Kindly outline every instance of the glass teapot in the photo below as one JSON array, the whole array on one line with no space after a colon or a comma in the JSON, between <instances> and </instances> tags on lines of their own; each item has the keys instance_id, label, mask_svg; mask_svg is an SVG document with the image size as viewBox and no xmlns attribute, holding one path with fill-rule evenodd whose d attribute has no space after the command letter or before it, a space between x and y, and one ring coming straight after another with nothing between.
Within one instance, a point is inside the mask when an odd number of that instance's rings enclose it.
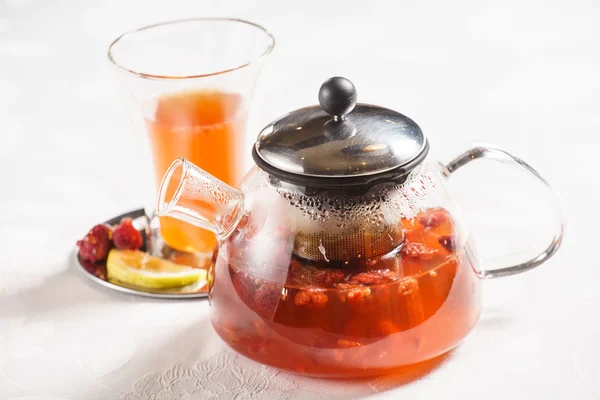
<instances>
[{"instance_id":1,"label":"glass teapot","mask_svg":"<svg viewBox=\"0 0 600 400\"><path fill-rule=\"evenodd\" d=\"M439 356L456 346L471 330L479 318L481 279L505 276L525 271L546 262L560 247L563 229L558 208L554 236L543 252L528 261L491 270L480 269L471 240L446 189L447 179L458 169L471 161L484 158L511 162L545 184L551 200L558 200L538 173L522 161L497 148L475 146L446 165L427 160L429 144L418 125L400 113L377 106L356 103L357 95L354 85L343 77L328 79L319 90L319 105L299 109L268 125L260 134L251 152L256 164L236 190L183 159L176 160L166 173L160 189L157 210L159 215L173 217L215 232L219 242L209 274L212 323L219 336L236 351L259 362L301 374L323 377L356 377L381 374Z\"/></svg>"}]
</instances>

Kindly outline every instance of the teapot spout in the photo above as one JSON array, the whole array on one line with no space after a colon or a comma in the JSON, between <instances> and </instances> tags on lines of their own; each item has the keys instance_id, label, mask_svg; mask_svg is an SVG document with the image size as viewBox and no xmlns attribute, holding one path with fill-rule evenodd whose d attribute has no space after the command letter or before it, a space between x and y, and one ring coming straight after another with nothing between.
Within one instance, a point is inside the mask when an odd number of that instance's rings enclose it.
<instances>
[{"instance_id":1,"label":"teapot spout","mask_svg":"<svg viewBox=\"0 0 600 400\"><path fill-rule=\"evenodd\" d=\"M243 193L231 187L183 158L179 158L174 161L168 169L163 178L159 189L157 206L156 207L158 216L169 216L185 222L214 232L220 240L226 237L235 229L243 214Z\"/></svg>"}]
</instances>

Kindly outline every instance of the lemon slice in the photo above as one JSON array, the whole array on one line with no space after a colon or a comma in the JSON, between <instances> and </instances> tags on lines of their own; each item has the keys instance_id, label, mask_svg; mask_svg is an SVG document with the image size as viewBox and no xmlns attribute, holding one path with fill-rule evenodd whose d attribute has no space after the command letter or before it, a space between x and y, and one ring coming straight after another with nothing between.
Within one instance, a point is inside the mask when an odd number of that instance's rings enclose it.
<instances>
[{"instance_id":1,"label":"lemon slice","mask_svg":"<svg viewBox=\"0 0 600 400\"><path fill-rule=\"evenodd\" d=\"M116 280L128 284L140 287L152 289L167 289L185 286L196 282L202 280L206 281L207 274L206 270L194 268L173 263L161 258L148 255L150 254L135 250L122 250L112 249L109 254L106 264L107 268L107 273L109 280Z\"/></svg>"}]
</instances>

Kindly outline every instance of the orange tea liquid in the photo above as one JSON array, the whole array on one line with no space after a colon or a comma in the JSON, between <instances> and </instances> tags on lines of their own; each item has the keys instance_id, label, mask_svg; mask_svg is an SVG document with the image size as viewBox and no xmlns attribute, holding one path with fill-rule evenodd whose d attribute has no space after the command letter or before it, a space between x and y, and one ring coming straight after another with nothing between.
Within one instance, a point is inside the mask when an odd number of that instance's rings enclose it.
<instances>
[{"instance_id":1,"label":"orange tea liquid","mask_svg":"<svg viewBox=\"0 0 600 400\"><path fill-rule=\"evenodd\" d=\"M210 90L197 90L164 95L158 98L154 114L145 120L150 140L156 179L159 186L163 176L172 162L179 157L183 157L229 185L235 186L242 180L242 158L240 152L246 124L246 114L242 98L239 94ZM161 236L168 245L178 250L190 252L212 253L216 240L213 233L169 217L160 217Z\"/></svg>"},{"instance_id":2,"label":"orange tea liquid","mask_svg":"<svg viewBox=\"0 0 600 400\"><path fill-rule=\"evenodd\" d=\"M287 270L285 282L279 283L259 278L245 271L260 271L262 267L245 265L238 255L244 251L244 237L237 237L235 233L221 246L214 268L215 277L212 294L213 326L224 341L241 354L265 364L295 372L320 377L339 378L377 375L398 370L411 371L422 367L421 363L447 352L466 336L478 319L480 282L474 270L468 246L456 248L456 238L451 218L443 209L431 209L410 220L402 220L402 227L406 239L402 247L382 256L367 260L367 266L343 262L315 263L295 257L282 259L280 269ZM266 251L278 251L284 245L275 238Z\"/></svg>"}]
</instances>

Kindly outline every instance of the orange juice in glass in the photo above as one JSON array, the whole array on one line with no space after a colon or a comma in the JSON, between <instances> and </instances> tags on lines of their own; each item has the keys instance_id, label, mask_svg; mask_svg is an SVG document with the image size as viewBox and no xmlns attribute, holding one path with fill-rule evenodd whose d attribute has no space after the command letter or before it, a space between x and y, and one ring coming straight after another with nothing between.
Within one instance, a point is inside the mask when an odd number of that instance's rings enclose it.
<instances>
[{"instance_id":1,"label":"orange juice in glass","mask_svg":"<svg viewBox=\"0 0 600 400\"><path fill-rule=\"evenodd\" d=\"M241 95L215 90L195 90L163 95L158 99L153 119L146 119L146 125L150 141L156 179L158 187L163 176L175 158L184 157L232 186L237 185L241 179L243 171L242 155L244 132L247 118ZM160 233L165 242L177 250L189 252L205 252L213 249L216 242L214 235L206 230L169 217L160 217Z\"/></svg>"},{"instance_id":2,"label":"orange juice in glass","mask_svg":"<svg viewBox=\"0 0 600 400\"><path fill-rule=\"evenodd\" d=\"M141 121L149 144L157 189L167 169L174 159L184 157L216 177L233 186L239 183L244 174L245 158L249 157L245 143L247 115L263 60L271 51L275 40L264 28L246 21L222 18L198 18L161 23L125 33L112 43L109 49L109 58L118 68L123 85L130 91L132 101L131 109L136 121ZM171 248L200 255L212 256L216 240L212 233L168 217L161 217L158 232L150 232L148 247L151 253L162 253L162 240ZM149 201L147 209L148 217L153 218L154 201Z\"/></svg>"}]
</instances>

